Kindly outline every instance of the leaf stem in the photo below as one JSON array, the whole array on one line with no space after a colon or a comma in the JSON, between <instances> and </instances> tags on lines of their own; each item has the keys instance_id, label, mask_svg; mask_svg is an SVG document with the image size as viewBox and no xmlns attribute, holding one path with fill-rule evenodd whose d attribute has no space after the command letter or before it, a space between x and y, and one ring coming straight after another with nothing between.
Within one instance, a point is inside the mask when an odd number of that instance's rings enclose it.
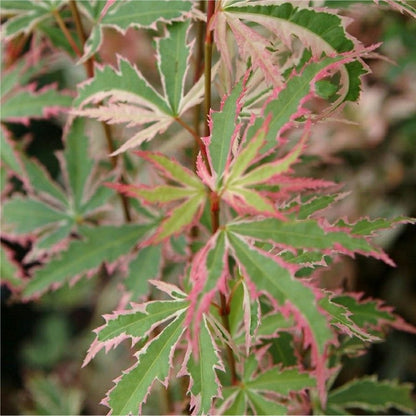
<instances>
[{"instance_id":1,"label":"leaf stem","mask_svg":"<svg viewBox=\"0 0 416 416\"><path fill-rule=\"evenodd\" d=\"M83 52L84 52L85 45L86 41L86 37L84 29L79 11L75 0L70 0L69 3L75 24L76 29L79 39L81 40ZM85 66L87 74L89 78L93 77L94 73L94 61L93 56L86 61Z\"/></svg>"},{"instance_id":2,"label":"leaf stem","mask_svg":"<svg viewBox=\"0 0 416 416\"><path fill-rule=\"evenodd\" d=\"M79 57L83 56L72 36L66 26L63 20L58 11L59 10L53 9L52 13L66 39L71 47L78 57Z\"/></svg>"},{"instance_id":3,"label":"leaf stem","mask_svg":"<svg viewBox=\"0 0 416 416\"><path fill-rule=\"evenodd\" d=\"M207 20L205 42L204 48L205 56L204 63L205 85L205 136L209 136L210 132L209 121L209 115L211 107L211 77L212 55L212 43L213 39L211 27L210 26L211 20L215 12L215 0L208 0L207 6ZM210 197L211 224L213 235L217 231L220 225L220 198L216 191L212 191ZM220 313L223 325L227 332L230 333L229 314L230 312L225 295L220 292L220 300L221 306ZM231 380L233 385L238 384L238 378L236 370L236 364L234 354L230 346L227 344L226 346L228 361L231 373ZM205 156L205 161L210 172L211 170L206 155L206 151L204 146Z\"/></svg>"},{"instance_id":4,"label":"leaf stem","mask_svg":"<svg viewBox=\"0 0 416 416\"><path fill-rule=\"evenodd\" d=\"M75 24L78 36L82 43L82 49L84 49L86 39L85 32L76 2L75 0L70 0L71 11ZM54 9L53 14L58 24L75 53L80 57L83 55L77 46L73 38L67 28L58 11ZM107 123L101 122L106 140L109 153L114 153L114 147L111 129ZM126 222L131 222L131 218L128 199L124 194L119 194L123 209L124 217ZM84 64L88 78L92 78L94 75L94 58L92 57ZM113 169L117 166L117 157L110 158ZM122 175L120 179L123 183L126 183L124 176Z\"/></svg>"}]
</instances>

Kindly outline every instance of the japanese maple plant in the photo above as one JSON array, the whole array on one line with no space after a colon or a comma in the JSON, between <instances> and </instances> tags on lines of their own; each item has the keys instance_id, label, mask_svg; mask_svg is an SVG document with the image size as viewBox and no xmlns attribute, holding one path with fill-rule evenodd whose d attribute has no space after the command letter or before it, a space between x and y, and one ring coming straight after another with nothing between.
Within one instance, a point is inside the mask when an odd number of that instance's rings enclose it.
<instances>
[{"instance_id":1,"label":"japanese maple plant","mask_svg":"<svg viewBox=\"0 0 416 416\"><path fill-rule=\"evenodd\" d=\"M336 385L344 357L355 357L384 338L389 328L415 332L414 328L379 301L341 290L328 290L321 284L321 274L338 256L369 256L394 266L388 255L371 241L378 232L412 220L408 218L347 220L328 218L325 212L346 195L339 184L298 174L311 130L348 103L359 101L361 78L370 71L364 60L377 54L378 43L365 47L347 32L348 19L326 1L233 0L185 1L76 1L70 0L2 1L3 35L2 130L3 232L10 238L31 240L31 250L26 256L37 265L24 277L22 266L15 263L9 247L2 248L2 258L9 271L5 281L19 299L42 301L42 294L85 276L92 277L104 269L109 277L121 280L119 309L110 311L86 354L85 366L103 349L107 352L128 338L135 360L114 382L103 401L113 415L146 413L146 400L159 382L169 389L169 411L176 414L345 414L352 409L379 413L393 408L412 413L411 385L367 376ZM59 115L65 121L63 150L59 155L61 176L55 180L13 140L10 124ZM110 27L124 34L130 28L140 29L152 39L156 62L152 80L125 57L118 55L116 66L103 63L101 55L104 33ZM65 52L84 73L84 80L74 84L74 91L59 90L55 84L39 88L31 81L47 70L51 55ZM387 0L384 5L416 17L415 10L403 1Z\"/></svg>"}]
</instances>

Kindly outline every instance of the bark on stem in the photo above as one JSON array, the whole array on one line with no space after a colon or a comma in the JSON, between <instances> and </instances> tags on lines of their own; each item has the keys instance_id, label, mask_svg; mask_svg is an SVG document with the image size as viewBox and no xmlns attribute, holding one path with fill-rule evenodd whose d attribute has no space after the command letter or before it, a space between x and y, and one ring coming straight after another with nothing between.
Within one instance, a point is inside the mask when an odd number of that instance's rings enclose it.
<instances>
[{"instance_id":1,"label":"bark on stem","mask_svg":"<svg viewBox=\"0 0 416 416\"><path fill-rule=\"evenodd\" d=\"M208 119L211 106L211 77L212 55L212 42L213 38L210 23L215 11L215 0L208 0L207 17L207 21L204 52L205 50L205 65L204 69L205 77L205 136L209 136L210 132ZM220 225L220 199L218 195L215 191L212 191L210 196L212 233L215 234ZM220 303L221 307L220 312L224 328L230 333L229 314L229 306L226 298L224 294L220 293ZM231 376L231 381L233 385L238 384L238 378L236 370L236 364L234 354L230 346L226 345L228 363L230 368ZM205 161L209 171L210 169L207 158L205 156Z\"/></svg>"}]
</instances>

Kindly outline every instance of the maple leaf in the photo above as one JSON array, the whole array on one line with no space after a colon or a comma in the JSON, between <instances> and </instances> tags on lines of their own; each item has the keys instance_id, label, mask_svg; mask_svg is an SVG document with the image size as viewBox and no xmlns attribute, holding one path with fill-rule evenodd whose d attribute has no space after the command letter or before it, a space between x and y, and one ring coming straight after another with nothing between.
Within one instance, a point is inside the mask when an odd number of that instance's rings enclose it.
<instances>
[{"instance_id":1,"label":"maple leaf","mask_svg":"<svg viewBox=\"0 0 416 416\"><path fill-rule=\"evenodd\" d=\"M159 0L123 1L107 0L106 2L99 0L89 2L80 2L80 8L92 24L92 28L84 48L84 53L81 59L81 63L88 59L97 52L101 45L103 37L102 35L103 29L107 27L113 28L124 34L129 27L152 29L157 29L157 22L170 23L182 21L191 13L193 4L192 1L167 1Z\"/></svg>"},{"instance_id":2,"label":"maple leaf","mask_svg":"<svg viewBox=\"0 0 416 416\"><path fill-rule=\"evenodd\" d=\"M55 84L50 84L45 86L40 89L36 89L36 83L30 81L33 77L41 72L42 65L46 65L44 61L40 61L35 64L31 63L31 57L23 60L13 67L7 70L2 76L2 82L0 86L1 100L1 104L2 110L0 116L1 121L6 122L19 122L28 126L30 119L46 118L57 115L59 112L66 111L72 104L72 97L66 92L58 91Z\"/></svg>"},{"instance_id":3,"label":"maple leaf","mask_svg":"<svg viewBox=\"0 0 416 416\"><path fill-rule=\"evenodd\" d=\"M183 200L179 205L175 205L174 207L161 222L154 234L145 242L148 244L157 244L172 236L177 235L186 228L188 228L198 221L201 215L207 196L206 188L196 175L173 159L168 158L160 153L140 151L135 153L151 163L161 175L172 181L180 185L161 185L152 187L141 185L107 184L111 187L129 196L138 198L147 204L160 205L164 205Z\"/></svg>"},{"instance_id":4,"label":"maple leaf","mask_svg":"<svg viewBox=\"0 0 416 416\"><path fill-rule=\"evenodd\" d=\"M49 175L41 165L20 153L12 164L16 164L15 173L22 180L28 196L13 196L4 203L2 214L3 233L20 236L29 233L34 241L26 259L39 260L46 263L43 268L36 269L33 277L27 284L23 291L23 296L27 298L38 296L50 287L60 285L66 281L74 279L84 274L92 274L104 261L114 265L136 245L141 236L145 236L155 224L143 225L105 226L89 227L85 224L94 222L102 216L103 212L108 211L110 198L114 195L114 191L100 184L104 178L111 179L110 175L98 171L98 163L88 156L88 139L84 135L84 120L76 119L65 132L66 147L59 159L63 173L63 186L52 180ZM73 240L73 233L77 233L81 239Z\"/></svg>"},{"instance_id":5,"label":"maple leaf","mask_svg":"<svg viewBox=\"0 0 416 416\"><path fill-rule=\"evenodd\" d=\"M278 367L269 368L268 370L256 374L256 369L258 364L254 356L250 356L245 359L242 381L240 385L227 388L223 402L219 406L219 410L221 414L247 414L249 409L256 414L271 414L276 415L287 414L288 410L287 405L287 399L291 393L290 399L293 404L294 399L293 392L300 391L306 388L315 387L315 380L307 373L303 373L296 369L282 369Z\"/></svg>"},{"instance_id":6,"label":"maple leaf","mask_svg":"<svg viewBox=\"0 0 416 416\"><path fill-rule=\"evenodd\" d=\"M155 286L166 293L170 299L165 301L151 301L140 305L132 304L132 308L128 310L115 312L114 314L105 316L106 323L95 331L98 335L92 344L84 361L84 366L104 347L106 352L126 339L131 339L134 346L139 340L144 340L143 346L136 355L137 361L133 366L124 372L121 377L115 380L115 385L108 393L103 403L112 409L113 414L135 414L140 413L141 408L152 386L157 379L166 386L169 374L174 366L173 361L173 355L185 329L184 324L184 315L189 302L185 298L186 294L176 286L162 282L152 281ZM161 328L157 336L147 337L154 328Z\"/></svg>"},{"instance_id":7,"label":"maple leaf","mask_svg":"<svg viewBox=\"0 0 416 416\"><path fill-rule=\"evenodd\" d=\"M5 0L1 2L0 9L1 15L10 17L4 25L2 25L2 34L8 40L22 33L29 33L38 25L45 20L53 18L53 12L57 11L63 7L69 0L42 0L34 2L29 0L21 0L17 1L11 0Z\"/></svg>"},{"instance_id":8,"label":"maple leaf","mask_svg":"<svg viewBox=\"0 0 416 416\"><path fill-rule=\"evenodd\" d=\"M301 5L297 2L293 6L289 1L282 4L267 4L268 2L255 2L236 2L224 3L216 12L211 28L214 32L214 39L229 72L233 73L230 47L227 41L226 30L228 25L233 34L241 56L246 60L250 59L252 67L260 69L267 83L275 87L281 86L285 79L285 74L290 67L285 67L285 73L279 60L279 55L284 55L285 47L293 56L294 40L299 41L301 49L308 52L312 58L319 58L323 55L334 56L355 51L359 52L363 49L359 42L344 31L348 21L329 10L314 10ZM346 63L340 68L341 78L339 86L338 97L332 107L337 107L341 102L358 99L360 84L359 76L366 72L366 67L360 59L354 62ZM268 36L255 29L259 26L268 31ZM292 67L297 67L295 62Z\"/></svg>"},{"instance_id":9,"label":"maple leaf","mask_svg":"<svg viewBox=\"0 0 416 416\"><path fill-rule=\"evenodd\" d=\"M78 115L94 118L111 123L125 123L129 126L146 126L137 133L112 154L116 155L151 139L156 135L163 132L189 109L200 102L203 96L203 76L185 95L184 85L192 47L186 40L190 25L190 21L173 23L168 27L166 36L157 40L157 51L158 67L163 89L163 95L159 94L146 80L139 70L125 60L119 58L119 72L108 66L101 68L97 67L94 78L87 81L79 87L79 94L74 102L74 106L80 109L72 111ZM89 104L100 103L107 99L109 100L97 108L84 108Z\"/></svg>"},{"instance_id":10,"label":"maple leaf","mask_svg":"<svg viewBox=\"0 0 416 416\"><path fill-rule=\"evenodd\" d=\"M353 380L345 384L330 392L328 399L327 412L332 414L339 413L346 413L347 409L356 408L371 412L388 412L392 407L411 414L414 410L414 402L411 396L412 386L409 384L386 380L379 381L373 376Z\"/></svg>"}]
</instances>

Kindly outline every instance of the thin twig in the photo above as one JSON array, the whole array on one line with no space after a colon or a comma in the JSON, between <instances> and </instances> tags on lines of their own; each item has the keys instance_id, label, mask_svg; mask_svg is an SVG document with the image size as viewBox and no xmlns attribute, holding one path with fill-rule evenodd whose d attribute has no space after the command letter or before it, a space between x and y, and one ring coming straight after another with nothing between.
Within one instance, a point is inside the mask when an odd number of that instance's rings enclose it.
<instances>
[{"instance_id":1,"label":"thin twig","mask_svg":"<svg viewBox=\"0 0 416 416\"><path fill-rule=\"evenodd\" d=\"M52 13L66 39L71 47L78 57L79 57L83 56L72 36L66 26L58 11L59 10L53 9Z\"/></svg>"},{"instance_id":2,"label":"thin twig","mask_svg":"<svg viewBox=\"0 0 416 416\"><path fill-rule=\"evenodd\" d=\"M83 52L85 52L86 35L84 29L79 11L75 0L70 0L69 4L71 9L71 12L73 16L77 33L79 38L81 41L83 49ZM94 77L94 60L91 56L85 63L85 67L89 78Z\"/></svg>"}]
</instances>

